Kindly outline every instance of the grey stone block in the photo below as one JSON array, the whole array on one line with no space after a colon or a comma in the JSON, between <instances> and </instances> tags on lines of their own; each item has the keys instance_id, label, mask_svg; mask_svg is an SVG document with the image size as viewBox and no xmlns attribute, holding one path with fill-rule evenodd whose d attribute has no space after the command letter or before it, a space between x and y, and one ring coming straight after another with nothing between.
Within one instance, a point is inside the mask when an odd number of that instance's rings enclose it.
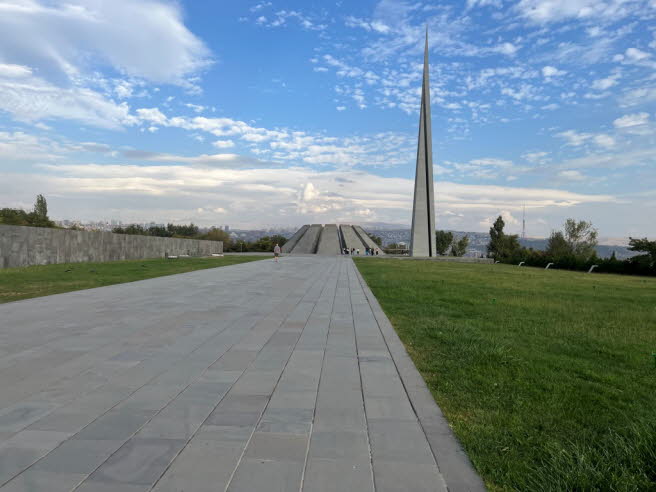
<instances>
[{"instance_id":1,"label":"grey stone block","mask_svg":"<svg viewBox=\"0 0 656 492\"><path fill-rule=\"evenodd\" d=\"M129 438L143 426L154 415L153 411L125 410L113 410L95 420L74 436L74 439L85 440L125 440Z\"/></svg>"},{"instance_id":2,"label":"grey stone block","mask_svg":"<svg viewBox=\"0 0 656 492\"><path fill-rule=\"evenodd\" d=\"M214 492L224 490L234 470L243 451L243 444L237 441L213 440L200 439L196 437L184 449L159 481L153 490L157 492Z\"/></svg>"},{"instance_id":3,"label":"grey stone block","mask_svg":"<svg viewBox=\"0 0 656 492\"><path fill-rule=\"evenodd\" d=\"M245 456L249 458L280 461L289 461L303 463L305 459L307 448L308 436L294 434L263 432L255 432L246 450Z\"/></svg>"},{"instance_id":4,"label":"grey stone block","mask_svg":"<svg viewBox=\"0 0 656 492\"><path fill-rule=\"evenodd\" d=\"M401 419L415 421L416 416L404 392L396 397L369 397L365 396L365 406L368 419Z\"/></svg>"},{"instance_id":5,"label":"grey stone block","mask_svg":"<svg viewBox=\"0 0 656 492\"><path fill-rule=\"evenodd\" d=\"M143 439L133 438L126 443L106 461L89 477L88 482L96 482L119 485L124 484L152 486L166 470L170 463L187 441L171 439Z\"/></svg>"},{"instance_id":6,"label":"grey stone block","mask_svg":"<svg viewBox=\"0 0 656 492\"><path fill-rule=\"evenodd\" d=\"M309 452L309 458L323 458L339 460L349 460L352 462L369 462L369 445L366 431L339 431L317 431L312 433Z\"/></svg>"},{"instance_id":7,"label":"grey stone block","mask_svg":"<svg viewBox=\"0 0 656 492\"><path fill-rule=\"evenodd\" d=\"M338 460L309 458L306 468L303 485L303 492L343 492L347 491L368 492L374 492L373 475L370 462L358 463L351 460Z\"/></svg>"},{"instance_id":8,"label":"grey stone block","mask_svg":"<svg viewBox=\"0 0 656 492\"><path fill-rule=\"evenodd\" d=\"M368 421L372 454L374 461L379 460L431 465L435 465L435 461L422 428L417 421L401 421L384 419L378 420L374 419Z\"/></svg>"},{"instance_id":9,"label":"grey stone block","mask_svg":"<svg viewBox=\"0 0 656 492\"><path fill-rule=\"evenodd\" d=\"M89 474L104 462L108 457L122 446L125 441L109 440L100 440L96 441L86 440L77 440L73 439L64 442L38 462L33 468L37 470L48 472L58 472L74 474Z\"/></svg>"},{"instance_id":10,"label":"grey stone block","mask_svg":"<svg viewBox=\"0 0 656 492\"><path fill-rule=\"evenodd\" d=\"M402 463L387 461L373 461L373 468L376 484L376 492L447 492L447 487L435 466L431 465L411 463Z\"/></svg>"},{"instance_id":11,"label":"grey stone block","mask_svg":"<svg viewBox=\"0 0 656 492\"><path fill-rule=\"evenodd\" d=\"M297 462L285 461L274 461L249 458L242 460L234 475L233 479L226 492L253 492L258 491L277 492L296 491L300 489L301 478L303 469L303 465Z\"/></svg>"},{"instance_id":12,"label":"grey stone block","mask_svg":"<svg viewBox=\"0 0 656 492\"><path fill-rule=\"evenodd\" d=\"M24 403L19 403L10 407L0 410L0 432L16 432L28 426L48 414L55 408L54 404L46 402L26 402Z\"/></svg>"},{"instance_id":13,"label":"grey stone block","mask_svg":"<svg viewBox=\"0 0 656 492\"><path fill-rule=\"evenodd\" d=\"M87 477L85 474L80 474L38 470L29 469L16 477L3 487L1 488L2 492L68 492L72 490Z\"/></svg>"}]
</instances>

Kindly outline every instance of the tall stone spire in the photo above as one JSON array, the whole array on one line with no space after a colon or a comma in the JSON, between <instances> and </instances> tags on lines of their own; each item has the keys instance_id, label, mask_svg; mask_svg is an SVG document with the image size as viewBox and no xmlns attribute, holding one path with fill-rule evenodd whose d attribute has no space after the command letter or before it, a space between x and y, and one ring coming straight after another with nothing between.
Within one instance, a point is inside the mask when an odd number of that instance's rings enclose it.
<instances>
[{"instance_id":1,"label":"tall stone spire","mask_svg":"<svg viewBox=\"0 0 656 492\"><path fill-rule=\"evenodd\" d=\"M426 29L423 76L421 102L415 182L410 252L411 256L424 257L436 256L435 243L435 224L432 145L429 76L428 43L428 29Z\"/></svg>"}]
</instances>

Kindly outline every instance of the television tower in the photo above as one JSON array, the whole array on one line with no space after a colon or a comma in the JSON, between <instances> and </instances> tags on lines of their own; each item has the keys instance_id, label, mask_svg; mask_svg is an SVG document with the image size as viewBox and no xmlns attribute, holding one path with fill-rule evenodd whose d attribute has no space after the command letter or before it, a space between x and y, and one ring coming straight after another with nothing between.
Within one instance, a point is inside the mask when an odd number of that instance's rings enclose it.
<instances>
[{"instance_id":1,"label":"television tower","mask_svg":"<svg viewBox=\"0 0 656 492\"><path fill-rule=\"evenodd\" d=\"M522 239L526 240L525 214L525 204L523 207L522 230Z\"/></svg>"}]
</instances>

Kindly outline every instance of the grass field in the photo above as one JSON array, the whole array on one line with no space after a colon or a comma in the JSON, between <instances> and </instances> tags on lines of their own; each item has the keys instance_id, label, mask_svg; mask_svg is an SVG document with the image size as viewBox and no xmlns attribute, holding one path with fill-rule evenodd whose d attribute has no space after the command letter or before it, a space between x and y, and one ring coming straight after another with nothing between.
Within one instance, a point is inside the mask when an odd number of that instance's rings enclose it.
<instances>
[{"instance_id":1,"label":"grass field","mask_svg":"<svg viewBox=\"0 0 656 492\"><path fill-rule=\"evenodd\" d=\"M361 272L383 307L466 451L491 490L656 490L656 365L652 353L656 352L656 279L624 276L581 273L500 265L370 259L355 259Z\"/></svg>"},{"instance_id":2,"label":"grass field","mask_svg":"<svg viewBox=\"0 0 656 492\"><path fill-rule=\"evenodd\" d=\"M0 303L66 292L99 287L168 275L253 261L262 260L257 256L226 256L224 257L200 258L156 259L94 263L79 263L36 266L22 268L0 269Z\"/></svg>"}]
</instances>

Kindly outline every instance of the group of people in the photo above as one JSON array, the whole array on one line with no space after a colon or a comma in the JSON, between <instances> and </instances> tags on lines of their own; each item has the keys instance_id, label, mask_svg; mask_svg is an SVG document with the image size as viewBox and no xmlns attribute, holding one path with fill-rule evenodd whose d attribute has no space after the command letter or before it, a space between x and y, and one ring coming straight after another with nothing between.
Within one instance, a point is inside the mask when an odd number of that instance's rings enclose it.
<instances>
[{"instance_id":1,"label":"group of people","mask_svg":"<svg viewBox=\"0 0 656 492\"><path fill-rule=\"evenodd\" d=\"M343 254L348 255L360 255L360 249L358 248L351 248L349 251L349 248L344 247L343 250ZM373 248L365 247L365 255L368 256L375 256L379 255L379 250Z\"/></svg>"}]
</instances>

